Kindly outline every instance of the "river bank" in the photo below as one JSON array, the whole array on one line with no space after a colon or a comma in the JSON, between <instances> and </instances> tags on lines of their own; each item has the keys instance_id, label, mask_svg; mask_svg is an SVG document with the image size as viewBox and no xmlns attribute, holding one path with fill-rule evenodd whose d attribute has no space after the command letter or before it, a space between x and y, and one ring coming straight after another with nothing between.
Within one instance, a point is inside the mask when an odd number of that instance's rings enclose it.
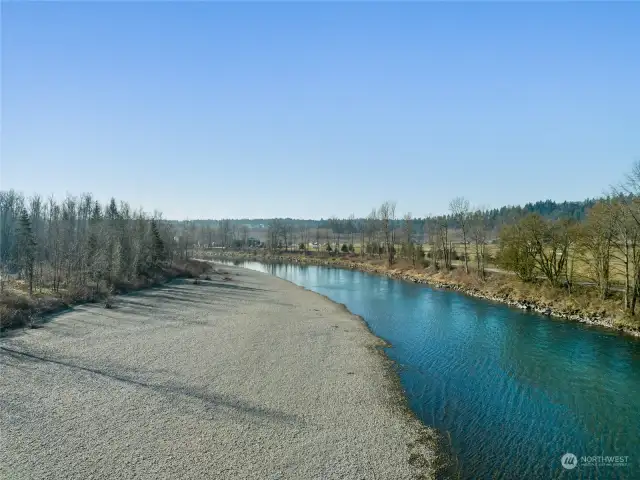
<instances>
[{"instance_id":1,"label":"river bank","mask_svg":"<svg viewBox=\"0 0 640 480\"><path fill-rule=\"evenodd\" d=\"M178 280L164 286L116 297L111 310L98 305L81 305L36 329L17 331L0 340L2 408L0 412L0 478L135 478L163 479L200 478L295 479L299 478L396 479L434 478L440 461L436 452L437 432L424 426L408 409L392 364L380 350L384 343L370 332L364 322L342 306L282 279L236 267L225 267L206 280Z\"/></svg>"},{"instance_id":2,"label":"river bank","mask_svg":"<svg viewBox=\"0 0 640 480\"><path fill-rule=\"evenodd\" d=\"M278 254L228 251L216 253L212 258L246 260L316 265L359 270L368 273L382 275L410 282L428 285L432 287L453 290L471 296L505 304L523 310L536 312L550 317L603 327L636 337L640 337L640 326L625 319L623 314L616 313L614 303L596 302L585 293L571 296L545 286L532 284L526 285L513 278L507 278L503 274L488 273L485 281L456 270L447 273L439 272L430 272L424 269L415 269L406 264L390 268L381 261L364 260L359 257L320 257L297 254Z\"/></svg>"}]
</instances>

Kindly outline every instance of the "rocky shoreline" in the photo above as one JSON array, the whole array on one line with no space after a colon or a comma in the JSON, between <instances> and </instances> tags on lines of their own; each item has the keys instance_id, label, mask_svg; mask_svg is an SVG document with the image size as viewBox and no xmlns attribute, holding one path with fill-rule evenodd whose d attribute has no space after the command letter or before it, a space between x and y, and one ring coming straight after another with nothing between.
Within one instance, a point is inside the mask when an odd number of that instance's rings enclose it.
<instances>
[{"instance_id":1,"label":"rocky shoreline","mask_svg":"<svg viewBox=\"0 0 640 480\"><path fill-rule=\"evenodd\" d=\"M214 258L225 259L250 260L325 266L358 270L368 273L383 275L399 280L428 285L432 287L456 291L474 297L492 301L523 310L529 311L556 318L615 330L619 332L640 338L640 331L626 328L616 325L613 318L606 315L587 315L579 311L566 312L556 308L551 305L543 305L531 300L510 298L509 294L498 295L478 288L451 281L445 281L434 278L431 274L408 272L395 270L360 262L337 259L332 260L307 256L294 257L286 255L257 254L245 252L226 252L215 254Z\"/></svg>"}]
</instances>

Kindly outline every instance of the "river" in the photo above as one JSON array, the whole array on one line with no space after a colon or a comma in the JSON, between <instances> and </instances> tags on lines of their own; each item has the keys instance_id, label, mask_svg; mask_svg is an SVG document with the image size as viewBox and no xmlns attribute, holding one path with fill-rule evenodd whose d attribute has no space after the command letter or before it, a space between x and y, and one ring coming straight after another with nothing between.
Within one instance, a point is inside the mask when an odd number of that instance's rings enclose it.
<instances>
[{"instance_id":1,"label":"river","mask_svg":"<svg viewBox=\"0 0 640 480\"><path fill-rule=\"evenodd\" d=\"M606 330L552 319L449 291L444 291L361 272L326 267L235 261L237 265L273 274L344 304L350 311L363 317L374 334L390 343L387 354L396 364L410 407L425 424L435 427L448 439L461 478L545 479L550 478L603 478L640 479L640 342ZM576 455L575 468L565 469L559 460L566 452ZM584 459L584 457L619 456L614 465L603 459Z\"/></svg>"}]
</instances>

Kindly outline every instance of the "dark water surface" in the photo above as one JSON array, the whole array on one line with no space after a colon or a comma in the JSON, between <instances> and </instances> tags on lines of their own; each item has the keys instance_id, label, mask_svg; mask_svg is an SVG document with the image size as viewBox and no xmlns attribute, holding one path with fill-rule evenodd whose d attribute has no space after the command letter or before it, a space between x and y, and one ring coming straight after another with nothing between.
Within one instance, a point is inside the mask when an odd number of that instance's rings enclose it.
<instances>
[{"instance_id":1,"label":"dark water surface","mask_svg":"<svg viewBox=\"0 0 640 480\"><path fill-rule=\"evenodd\" d=\"M362 316L376 335L391 343L386 353L399 365L399 374L411 407L424 423L435 427L450 439L462 478L543 479L552 478L607 478L640 479L640 342L605 330L586 327L577 323L563 322L455 293L359 272L325 267L234 262L238 265L276 275L344 304L354 313ZM584 465L581 456L628 456L627 466ZM570 471L562 467L560 457L568 451L578 457L578 466Z\"/></svg>"}]
</instances>

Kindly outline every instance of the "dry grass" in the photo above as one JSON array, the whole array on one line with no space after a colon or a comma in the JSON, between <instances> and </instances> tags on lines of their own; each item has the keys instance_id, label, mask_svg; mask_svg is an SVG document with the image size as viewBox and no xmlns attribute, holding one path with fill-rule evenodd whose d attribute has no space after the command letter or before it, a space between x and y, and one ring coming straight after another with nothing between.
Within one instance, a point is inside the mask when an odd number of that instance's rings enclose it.
<instances>
[{"instance_id":1,"label":"dry grass","mask_svg":"<svg viewBox=\"0 0 640 480\"><path fill-rule=\"evenodd\" d=\"M574 251L570 251L569 258L571 262L575 262L573 266L574 268L573 277L575 282L592 282L593 280L588 262L590 257L584 255L576 256ZM615 285L623 285L625 280L624 275L624 264L619 258L612 256L611 261L611 282ZM499 244L489 244L484 248L490 259L486 266L492 268L500 268L495 262L499 252ZM476 259L475 249L473 245L469 245L467 249L467 253L469 257L469 265L476 265ZM464 251L463 243L454 243L453 247L458 255L462 255ZM430 245L426 244L423 247L425 253L431 250ZM462 265L464 261L454 260L452 265Z\"/></svg>"},{"instance_id":2,"label":"dry grass","mask_svg":"<svg viewBox=\"0 0 640 480\"><path fill-rule=\"evenodd\" d=\"M449 272L442 271L436 272L430 269L420 268L414 269L405 260L401 260L393 267L395 272L413 277L428 279L432 283L440 283L450 285L457 285L465 289L480 292L485 296L521 303L532 303L541 308L548 308L558 313L589 318L608 318L612 320L614 326L621 327L631 330L640 331L640 315L631 316L624 310L622 293L614 291L605 299L600 298L594 287L579 285L574 286L570 292L565 288L554 287L542 279L535 282L524 282L512 275L507 275L503 273L488 273L485 279L481 280L473 271L469 274L465 274L464 269L456 268Z\"/></svg>"}]
</instances>

